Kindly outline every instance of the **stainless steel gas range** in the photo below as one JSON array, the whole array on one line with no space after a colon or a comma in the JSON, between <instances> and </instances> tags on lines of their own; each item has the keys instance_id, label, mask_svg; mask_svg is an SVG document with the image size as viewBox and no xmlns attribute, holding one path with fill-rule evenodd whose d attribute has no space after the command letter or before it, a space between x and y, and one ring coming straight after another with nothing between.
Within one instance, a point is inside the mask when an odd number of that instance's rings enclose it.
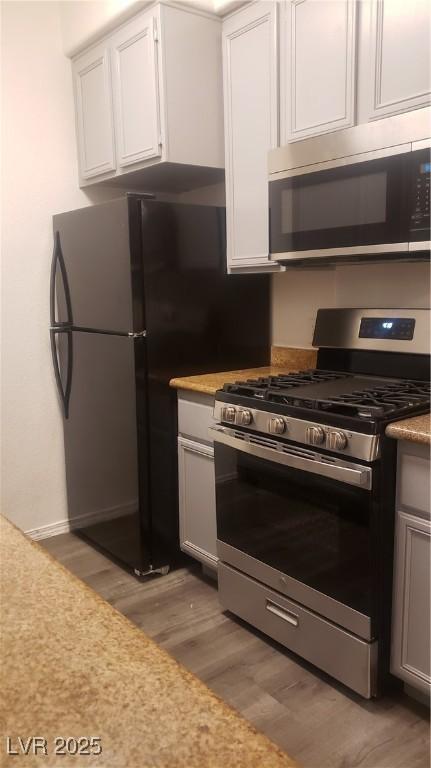
<instances>
[{"instance_id":1,"label":"stainless steel gas range","mask_svg":"<svg viewBox=\"0 0 431 768\"><path fill-rule=\"evenodd\" d=\"M319 348L316 370L228 384L216 393L214 437L215 452L219 590L221 605L366 698L380 694L390 684L389 663L395 490L396 447L384 434L387 423L426 411L430 408L429 357L429 310L353 309L318 310L313 344Z\"/></svg>"}]
</instances>

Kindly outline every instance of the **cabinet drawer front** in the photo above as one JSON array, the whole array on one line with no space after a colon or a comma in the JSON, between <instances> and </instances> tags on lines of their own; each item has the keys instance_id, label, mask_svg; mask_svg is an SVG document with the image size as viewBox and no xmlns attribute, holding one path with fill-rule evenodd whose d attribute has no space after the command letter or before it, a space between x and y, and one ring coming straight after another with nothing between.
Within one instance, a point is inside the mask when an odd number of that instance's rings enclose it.
<instances>
[{"instance_id":1,"label":"cabinet drawer front","mask_svg":"<svg viewBox=\"0 0 431 768\"><path fill-rule=\"evenodd\" d=\"M375 673L377 653L377 642L369 643L362 641L294 602L245 575L231 568L223 563L219 563L218 575L219 597L223 606L286 647L367 698L373 695L375 687Z\"/></svg>"},{"instance_id":2,"label":"cabinet drawer front","mask_svg":"<svg viewBox=\"0 0 431 768\"><path fill-rule=\"evenodd\" d=\"M178 430L181 435L187 436L208 443L213 442L209 434L209 428L214 422L213 414L214 398L210 396L202 395L193 395L193 399L185 393L178 396Z\"/></svg>"},{"instance_id":3,"label":"cabinet drawer front","mask_svg":"<svg viewBox=\"0 0 431 768\"><path fill-rule=\"evenodd\" d=\"M430 509L430 467L429 450L424 446L402 443L399 448L398 467L398 505L402 508L415 510L421 512L429 518L431 516Z\"/></svg>"},{"instance_id":4,"label":"cabinet drawer front","mask_svg":"<svg viewBox=\"0 0 431 768\"><path fill-rule=\"evenodd\" d=\"M73 68L77 118L78 153L81 178L87 179L115 170L115 161L114 138L109 48L104 44L94 48L73 62Z\"/></svg>"}]
</instances>

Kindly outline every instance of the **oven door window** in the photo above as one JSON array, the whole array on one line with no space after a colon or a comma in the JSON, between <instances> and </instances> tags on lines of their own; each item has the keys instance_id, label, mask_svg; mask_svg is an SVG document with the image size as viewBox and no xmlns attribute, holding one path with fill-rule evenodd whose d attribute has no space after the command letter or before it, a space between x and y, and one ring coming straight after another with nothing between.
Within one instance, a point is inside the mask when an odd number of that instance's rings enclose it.
<instances>
[{"instance_id":1,"label":"oven door window","mask_svg":"<svg viewBox=\"0 0 431 768\"><path fill-rule=\"evenodd\" d=\"M365 490L249 455L221 444L215 444L218 539L275 569L366 615L371 616L371 577L370 532L371 493Z\"/></svg>"},{"instance_id":2,"label":"oven door window","mask_svg":"<svg viewBox=\"0 0 431 768\"><path fill-rule=\"evenodd\" d=\"M304 250L311 250L406 242L408 238L408 213L407 209L409 153L387 157L269 182L270 226L270 253L281 253Z\"/></svg>"}]
</instances>

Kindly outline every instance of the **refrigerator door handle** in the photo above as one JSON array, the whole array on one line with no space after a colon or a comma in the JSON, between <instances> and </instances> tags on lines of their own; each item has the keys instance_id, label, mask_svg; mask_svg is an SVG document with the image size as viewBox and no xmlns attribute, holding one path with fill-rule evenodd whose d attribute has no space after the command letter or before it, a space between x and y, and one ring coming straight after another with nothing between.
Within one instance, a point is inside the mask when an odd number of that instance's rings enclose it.
<instances>
[{"instance_id":1,"label":"refrigerator door handle","mask_svg":"<svg viewBox=\"0 0 431 768\"><path fill-rule=\"evenodd\" d=\"M63 412L64 418L68 420L69 414L69 407L72 381L73 361L73 334L71 330L59 328L51 328L50 332L51 352L55 378L58 392ZM56 341L57 334L65 334L67 337L67 364L66 381L64 389L61 376Z\"/></svg>"},{"instance_id":2,"label":"refrigerator door handle","mask_svg":"<svg viewBox=\"0 0 431 768\"><path fill-rule=\"evenodd\" d=\"M59 230L54 232L54 245L51 265L50 286L50 324L52 328L60 327L65 327L73 325L73 320L71 298L66 267L62 251ZM56 321L56 279L57 267L59 267L62 279L66 304L67 320L63 322Z\"/></svg>"}]
</instances>

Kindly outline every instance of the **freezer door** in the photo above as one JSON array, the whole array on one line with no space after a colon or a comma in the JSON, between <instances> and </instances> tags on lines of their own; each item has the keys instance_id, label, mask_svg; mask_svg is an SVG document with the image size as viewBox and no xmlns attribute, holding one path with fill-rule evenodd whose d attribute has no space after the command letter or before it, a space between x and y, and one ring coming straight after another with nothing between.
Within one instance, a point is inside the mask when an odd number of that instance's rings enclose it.
<instances>
[{"instance_id":1,"label":"freezer door","mask_svg":"<svg viewBox=\"0 0 431 768\"><path fill-rule=\"evenodd\" d=\"M68 511L71 527L78 530L90 540L129 567L143 571L147 570L151 561L151 554L147 467L147 437L145 340L105 334L74 331L70 334L58 333L57 337L60 377L70 377L68 418L64 420L65 451ZM73 349L72 368L70 373L70 343Z\"/></svg>"},{"instance_id":2,"label":"freezer door","mask_svg":"<svg viewBox=\"0 0 431 768\"><path fill-rule=\"evenodd\" d=\"M152 372L176 375L204 371L214 360L214 346L217 342L217 328L215 323L223 274L223 218L224 210L215 207L142 201L143 231L143 265L145 272L146 329L148 334L149 364Z\"/></svg>"},{"instance_id":3,"label":"freezer door","mask_svg":"<svg viewBox=\"0 0 431 768\"><path fill-rule=\"evenodd\" d=\"M132 247L135 242L140 246L140 216L133 216L137 203L125 197L110 202L54 216L54 247L53 270L51 278L51 316L56 303L55 323L64 324L72 320L73 326L119 333L138 332L144 330L139 273L140 259ZM135 224L139 231L135 233Z\"/></svg>"},{"instance_id":4,"label":"freezer door","mask_svg":"<svg viewBox=\"0 0 431 768\"><path fill-rule=\"evenodd\" d=\"M144 200L142 204L143 257L146 325L148 336L148 358L150 370L166 381L175 376L269 364L270 283L268 275L226 275L225 270L225 209L213 206L178 204Z\"/></svg>"}]
</instances>

